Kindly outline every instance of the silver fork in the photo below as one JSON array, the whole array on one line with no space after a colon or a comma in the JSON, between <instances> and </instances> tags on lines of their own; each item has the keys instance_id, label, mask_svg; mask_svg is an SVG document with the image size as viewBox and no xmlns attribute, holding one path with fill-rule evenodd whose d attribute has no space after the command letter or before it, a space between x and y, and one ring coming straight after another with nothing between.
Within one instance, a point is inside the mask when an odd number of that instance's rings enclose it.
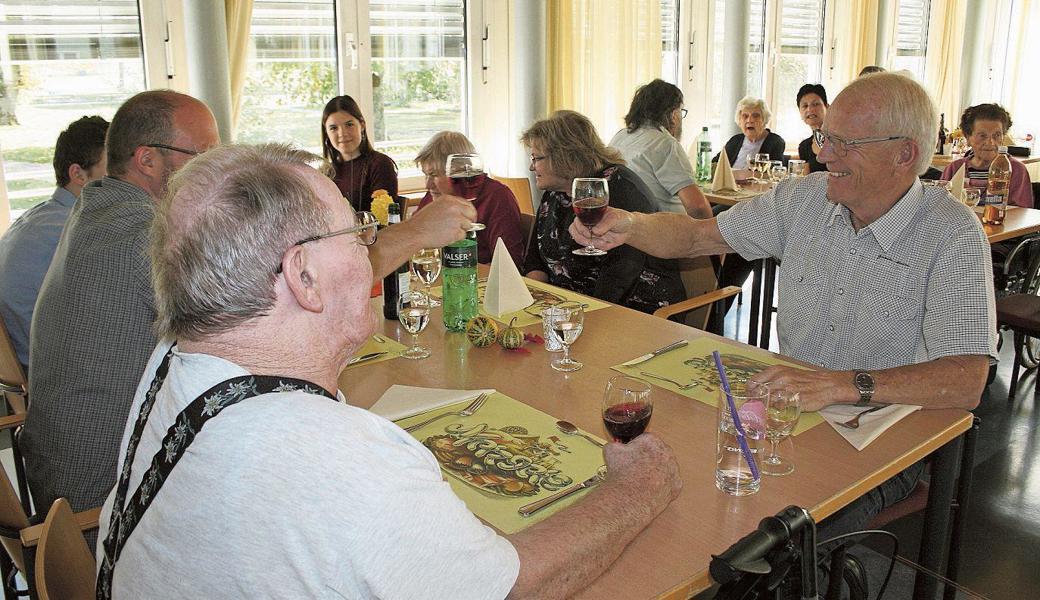
<instances>
[{"instance_id":1,"label":"silver fork","mask_svg":"<svg viewBox=\"0 0 1040 600\"><path fill-rule=\"evenodd\" d=\"M644 376L663 381L668 382L676 386L681 390L688 390L701 384L699 381L692 381L686 385L673 380L647 372L640 371L640 374Z\"/></svg>"},{"instance_id":2,"label":"silver fork","mask_svg":"<svg viewBox=\"0 0 1040 600\"><path fill-rule=\"evenodd\" d=\"M460 411L454 412L443 413L421 422L409 426L404 429L407 432L412 432L433 422L444 417L451 416L469 417L482 407L486 401L488 396L486 393L481 393L466 407Z\"/></svg>"},{"instance_id":3,"label":"silver fork","mask_svg":"<svg viewBox=\"0 0 1040 600\"><path fill-rule=\"evenodd\" d=\"M857 414L849 420L842 422L838 422L837 425L850 429L857 429L860 425L860 418L867 414L875 412L888 407L887 403L882 405L874 406Z\"/></svg>"}]
</instances>

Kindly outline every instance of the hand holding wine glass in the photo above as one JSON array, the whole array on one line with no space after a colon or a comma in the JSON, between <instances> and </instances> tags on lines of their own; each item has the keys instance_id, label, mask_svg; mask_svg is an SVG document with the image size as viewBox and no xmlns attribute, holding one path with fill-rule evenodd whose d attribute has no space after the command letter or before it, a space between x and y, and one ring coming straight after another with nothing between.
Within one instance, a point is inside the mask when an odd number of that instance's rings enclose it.
<instances>
[{"instance_id":1,"label":"hand holding wine glass","mask_svg":"<svg viewBox=\"0 0 1040 600\"><path fill-rule=\"evenodd\" d=\"M779 476L791 473L794 469L792 464L778 455L778 444L792 433L800 417L801 411L801 405L800 394L795 391L780 389L770 391L767 401L766 420L766 436L770 443L770 454L764 459L761 471L766 474Z\"/></svg>"},{"instance_id":2,"label":"hand holding wine glass","mask_svg":"<svg viewBox=\"0 0 1040 600\"><path fill-rule=\"evenodd\" d=\"M606 386L602 407L602 415L606 429L617 442L627 443L644 432L651 418L653 407L650 384L637 378L623 375L611 377Z\"/></svg>"},{"instance_id":3,"label":"hand holding wine glass","mask_svg":"<svg viewBox=\"0 0 1040 600\"><path fill-rule=\"evenodd\" d=\"M575 178L572 183L572 208L580 222L591 230L603 217L609 202L609 188L607 180L602 178ZM573 251L575 255L590 256L601 256L607 253L591 244L587 246Z\"/></svg>"},{"instance_id":4,"label":"hand holding wine glass","mask_svg":"<svg viewBox=\"0 0 1040 600\"><path fill-rule=\"evenodd\" d=\"M582 333L584 316L584 305L576 302L566 302L555 305L550 317L552 329L562 342L564 352L562 357L553 360L550 364L553 369L566 372L576 371L582 368L583 364L570 358L569 353L570 347Z\"/></svg>"},{"instance_id":5,"label":"hand holding wine glass","mask_svg":"<svg viewBox=\"0 0 1040 600\"><path fill-rule=\"evenodd\" d=\"M477 154L452 154L447 157L445 174L450 178L452 185L452 191L454 195L471 202L475 200L481 186L485 172L481 157ZM475 222L470 225L469 231L479 231L485 229L485 224Z\"/></svg>"},{"instance_id":6,"label":"hand holding wine glass","mask_svg":"<svg viewBox=\"0 0 1040 600\"><path fill-rule=\"evenodd\" d=\"M418 345L418 334L424 330L430 320L430 298L426 293L418 291L410 291L400 295L398 301L398 315L400 323L412 336L412 346L403 352L401 356L408 359L418 360L430 356L430 349Z\"/></svg>"}]
</instances>

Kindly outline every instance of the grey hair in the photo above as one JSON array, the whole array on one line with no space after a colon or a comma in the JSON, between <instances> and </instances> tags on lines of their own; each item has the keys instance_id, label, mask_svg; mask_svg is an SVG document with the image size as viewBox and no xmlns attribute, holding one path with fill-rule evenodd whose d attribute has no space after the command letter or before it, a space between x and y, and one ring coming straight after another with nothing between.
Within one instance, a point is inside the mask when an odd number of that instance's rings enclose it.
<instances>
[{"instance_id":1,"label":"grey hair","mask_svg":"<svg viewBox=\"0 0 1040 600\"><path fill-rule=\"evenodd\" d=\"M750 96L746 96L740 100L737 104L734 118L737 125L741 126L741 112L745 110L750 110L757 109L761 111L763 118L763 123L767 126L770 122L772 114L766 102L762 99Z\"/></svg>"},{"instance_id":2,"label":"grey hair","mask_svg":"<svg viewBox=\"0 0 1040 600\"><path fill-rule=\"evenodd\" d=\"M464 134L456 131L442 131L433 135L417 154L415 162L421 169L426 165L437 165L436 174L444 173L448 156L453 154L476 153L476 148Z\"/></svg>"},{"instance_id":3,"label":"grey hair","mask_svg":"<svg viewBox=\"0 0 1040 600\"><path fill-rule=\"evenodd\" d=\"M869 73L854 80L839 93L838 97L848 94L866 95L876 100L881 115L875 120L877 136L904 136L912 140L918 147L918 156L914 166L916 175L924 173L931 163L933 147L938 134L939 120L938 109L926 89L910 77L890 72Z\"/></svg>"},{"instance_id":4,"label":"grey hair","mask_svg":"<svg viewBox=\"0 0 1040 600\"><path fill-rule=\"evenodd\" d=\"M215 148L192 160L172 177L168 191L159 204L152 227L150 253L157 314L156 328L158 337L195 340L226 331L251 319L266 315L275 304L275 272L286 250L301 239L327 231L330 216L327 207L320 201L303 172L320 157L284 144L231 145Z\"/></svg>"}]
</instances>

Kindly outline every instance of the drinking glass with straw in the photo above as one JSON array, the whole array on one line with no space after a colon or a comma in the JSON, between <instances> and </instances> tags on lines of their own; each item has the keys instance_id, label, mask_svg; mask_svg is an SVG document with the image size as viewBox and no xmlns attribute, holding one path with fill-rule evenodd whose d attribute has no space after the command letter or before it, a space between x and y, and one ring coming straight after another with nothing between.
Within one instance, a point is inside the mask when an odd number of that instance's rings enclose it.
<instances>
[{"instance_id":1,"label":"drinking glass with straw","mask_svg":"<svg viewBox=\"0 0 1040 600\"><path fill-rule=\"evenodd\" d=\"M729 494L739 496L753 494L759 491L761 475L753 453L760 448L765 435L765 413L767 389L762 385L754 391L745 391L741 394L735 393L731 386L718 351L713 351L713 357L721 384L719 395L716 458L716 487Z\"/></svg>"}]
</instances>

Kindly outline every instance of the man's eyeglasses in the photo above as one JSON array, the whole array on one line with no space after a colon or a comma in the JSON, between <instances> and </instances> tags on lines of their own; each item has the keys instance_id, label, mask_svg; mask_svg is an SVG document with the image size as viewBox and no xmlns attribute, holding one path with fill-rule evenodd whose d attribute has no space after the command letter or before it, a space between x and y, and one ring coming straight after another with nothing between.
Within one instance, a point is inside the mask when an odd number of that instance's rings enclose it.
<instances>
[{"instance_id":1,"label":"man's eyeglasses","mask_svg":"<svg viewBox=\"0 0 1040 600\"><path fill-rule=\"evenodd\" d=\"M311 236L294 243L291 247L299 246L308 243L342 235L351 234L357 234L357 242L364 246L370 246L376 242L377 236L377 229L379 222L371 212L363 211L356 213L358 225L348 228L327 233ZM276 275L282 273L282 266L280 263L275 270Z\"/></svg>"},{"instance_id":2,"label":"man's eyeglasses","mask_svg":"<svg viewBox=\"0 0 1040 600\"><path fill-rule=\"evenodd\" d=\"M198 156L201 152L189 149L186 149L164 144L152 143L143 145L147 147L163 149L177 152L185 154L192 156Z\"/></svg>"},{"instance_id":3,"label":"man's eyeglasses","mask_svg":"<svg viewBox=\"0 0 1040 600\"><path fill-rule=\"evenodd\" d=\"M865 138L846 140L832 134L825 133L821 130L816 130L813 134L815 143L822 149L825 143L830 143L832 150L840 157L845 157L850 147L873 143L900 140L911 139L905 136L890 136Z\"/></svg>"}]
</instances>

